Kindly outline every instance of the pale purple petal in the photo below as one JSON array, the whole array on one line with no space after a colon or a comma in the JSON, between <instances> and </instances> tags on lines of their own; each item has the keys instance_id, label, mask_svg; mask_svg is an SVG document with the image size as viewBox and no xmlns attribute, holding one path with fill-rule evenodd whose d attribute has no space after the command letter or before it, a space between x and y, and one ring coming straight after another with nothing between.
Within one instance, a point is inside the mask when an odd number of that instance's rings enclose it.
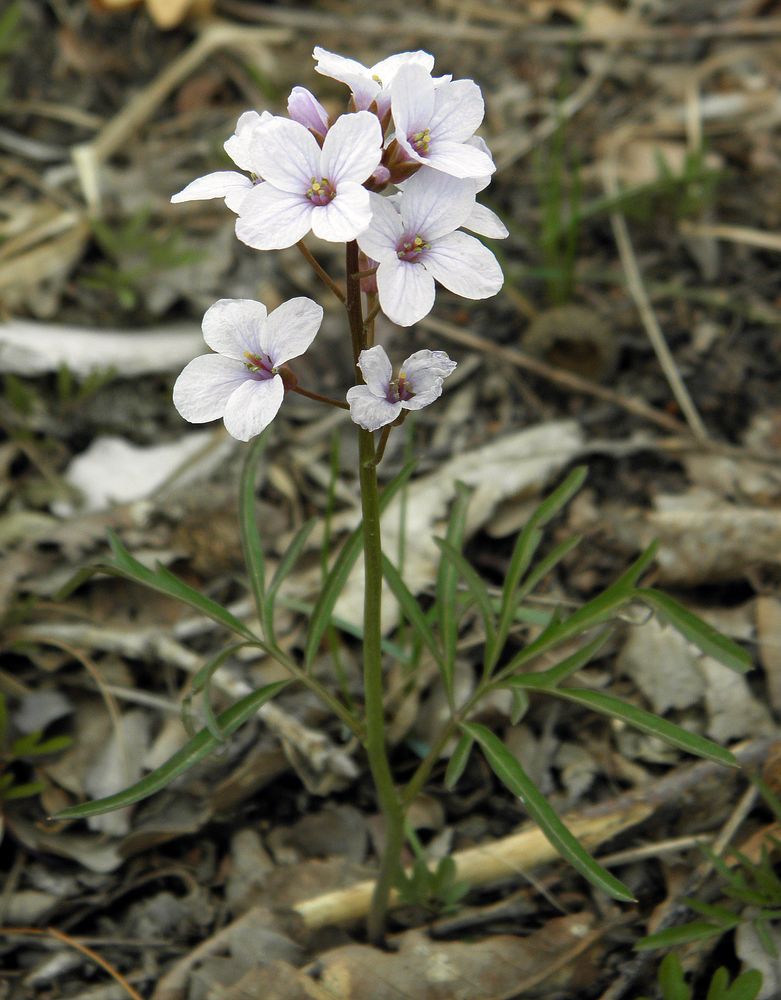
<instances>
[{"instance_id":1,"label":"pale purple petal","mask_svg":"<svg viewBox=\"0 0 781 1000\"><path fill-rule=\"evenodd\" d=\"M303 354L311 344L322 322L323 310L321 306L307 297L297 297L284 302L269 314L261 338L261 346L275 368Z\"/></svg>"},{"instance_id":2,"label":"pale purple petal","mask_svg":"<svg viewBox=\"0 0 781 1000\"><path fill-rule=\"evenodd\" d=\"M217 171L197 178L191 182L183 189L171 197L171 203L178 203L196 200L206 200L216 198L227 198L232 193L239 191L243 194L253 186L252 180L235 171Z\"/></svg>"},{"instance_id":3,"label":"pale purple petal","mask_svg":"<svg viewBox=\"0 0 781 1000\"><path fill-rule=\"evenodd\" d=\"M340 116L328 132L323 144L321 162L322 176L326 178L338 189L341 183L348 181L362 183L370 176L379 163L382 155L382 133L379 121L376 116L367 111L361 111L354 114L348 114Z\"/></svg>"},{"instance_id":4,"label":"pale purple petal","mask_svg":"<svg viewBox=\"0 0 781 1000\"><path fill-rule=\"evenodd\" d=\"M406 235L419 234L427 241L432 241L457 229L469 215L475 200L474 184L470 181L457 179L437 171L422 170L417 173L405 184L400 204L402 227Z\"/></svg>"},{"instance_id":5,"label":"pale purple petal","mask_svg":"<svg viewBox=\"0 0 781 1000\"><path fill-rule=\"evenodd\" d=\"M409 153L420 162L457 178L481 178L496 171L495 165L488 155L468 143L457 142L447 139L439 139L433 136L428 150L424 158L414 152Z\"/></svg>"},{"instance_id":6,"label":"pale purple petal","mask_svg":"<svg viewBox=\"0 0 781 1000\"><path fill-rule=\"evenodd\" d=\"M364 110L368 108L380 91L380 86L372 77L372 71L355 60L332 53L319 47L315 47L313 54L318 61L315 69L318 73L343 83L350 87L353 94L356 110Z\"/></svg>"},{"instance_id":7,"label":"pale purple petal","mask_svg":"<svg viewBox=\"0 0 781 1000\"><path fill-rule=\"evenodd\" d=\"M434 65L434 56L422 50L417 50L392 55L375 64L368 71L371 76L378 77L385 88L392 83L400 68L406 65L420 65L430 75Z\"/></svg>"},{"instance_id":8,"label":"pale purple petal","mask_svg":"<svg viewBox=\"0 0 781 1000\"><path fill-rule=\"evenodd\" d=\"M176 408L183 418L194 423L202 423L222 417L229 397L247 380L248 372L246 367L239 362L216 354L199 356L187 364L177 379L173 389L173 401Z\"/></svg>"},{"instance_id":9,"label":"pale purple petal","mask_svg":"<svg viewBox=\"0 0 781 1000\"><path fill-rule=\"evenodd\" d=\"M389 319L401 326L410 326L428 314L433 306L435 298L434 279L421 264L402 261L395 257L389 257L380 262L377 273L378 292L382 310Z\"/></svg>"},{"instance_id":10,"label":"pale purple petal","mask_svg":"<svg viewBox=\"0 0 781 1000\"><path fill-rule=\"evenodd\" d=\"M276 375L271 379L257 380L249 379L236 389L229 398L225 407L224 418L225 427L232 436L242 441L248 441L262 432L271 422L279 410L284 397L284 385L280 376Z\"/></svg>"},{"instance_id":11,"label":"pale purple petal","mask_svg":"<svg viewBox=\"0 0 781 1000\"><path fill-rule=\"evenodd\" d=\"M396 257L396 248L403 234L401 218L391 199L370 192L371 223L358 237L358 241L360 248L367 256L379 261L388 256Z\"/></svg>"},{"instance_id":12,"label":"pale purple petal","mask_svg":"<svg viewBox=\"0 0 781 1000\"><path fill-rule=\"evenodd\" d=\"M353 421L368 431L375 431L384 426L393 422L403 409L400 402L392 403L384 398L379 398L371 392L367 386L355 386L348 390L346 397L350 407L350 414Z\"/></svg>"},{"instance_id":13,"label":"pale purple petal","mask_svg":"<svg viewBox=\"0 0 781 1000\"><path fill-rule=\"evenodd\" d=\"M267 318L267 308L258 301L246 299L230 299L224 298L213 304L205 313L202 324L204 339L209 347L228 358L244 361L246 353L257 354L263 350L262 332Z\"/></svg>"},{"instance_id":14,"label":"pale purple petal","mask_svg":"<svg viewBox=\"0 0 781 1000\"><path fill-rule=\"evenodd\" d=\"M354 240L371 222L371 213L369 192L358 183L344 182L340 184L335 198L325 206L314 206L311 215L311 228L316 237L327 241L340 243Z\"/></svg>"},{"instance_id":15,"label":"pale purple petal","mask_svg":"<svg viewBox=\"0 0 781 1000\"><path fill-rule=\"evenodd\" d=\"M484 206L475 203L470 214L462 226L471 232L491 238L500 239L506 238L509 234L508 230L496 213Z\"/></svg>"},{"instance_id":16,"label":"pale purple petal","mask_svg":"<svg viewBox=\"0 0 781 1000\"><path fill-rule=\"evenodd\" d=\"M250 147L256 170L264 179L283 191L304 195L314 177L320 178L320 148L316 140L306 127L298 122L279 117L272 117L269 121L253 130Z\"/></svg>"},{"instance_id":17,"label":"pale purple petal","mask_svg":"<svg viewBox=\"0 0 781 1000\"><path fill-rule=\"evenodd\" d=\"M433 136L464 143L473 135L482 122L484 115L484 103L480 89L472 80L458 80L437 87L435 91L434 110L428 125Z\"/></svg>"},{"instance_id":18,"label":"pale purple petal","mask_svg":"<svg viewBox=\"0 0 781 1000\"><path fill-rule=\"evenodd\" d=\"M287 106L290 118L302 124L307 128L322 136L327 134L329 127L328 113L322 105L308 89L296 85L289 96Z\"/></svg>"},{"instance_id":19,"label":"pale purple petal","mask_svg":"<svg viewBox=\"0 0 781 1000\"><path fill-rule=\"evenodd\" d=\"M361 351L358 360L358 364L367 387L378 398L385 398L392 378L392 367L387 354L382 346L377 345L371 348Z\"/></svg>"},{"instance_id":20,"label":"pale purple petal","mask_svg":"<svg viewBox=\"0 0 781 1000\"><path fill-rule=\"evenodd\" d=\"M234 134L224 144L224 148L236 165L243 169L259 177L260 173L252 153L251 144L252 137L255 129L266 122L272 120L273 116L267 110L261 113L251 110L244 113L239 117Z\"/></svg>"},{"instance_id":21,"label":"pale purple petal","mask_svg":"<svg viewBox=\"0 0 781 1000\"><path fill-rule=\"evenodd\" d=\"M443 285L451 291L466 298L479 299L490 297L499 291L503 283L502 271L494 255L476 239L462 232L456 232L442 238L426 253L425 264L428 271Z\"/></svg>"},{"instance_id":22,"label":"pale purple petal","mask_svg":"<svg viewBox=\"0 0 781 1000\"><path fill-rule=\"evenodd\" d=\"M451 374L456 365L445 352L439 351L421 350L413 354L403 363L400 374L404 373L408 387L415 394L411 400L401 401L404 407L410 409L419 409L441 396L443 379Z\"/></svg>"},{"instance_id":23,"label":"pale purple petal","mask_svg":"<svg viewBox=\"0 0 781 1000\"><path fill-rule=\"evenodd\" d=\"M293 194L279 190L269 183L261 183L248 192L242 203L241 214L236 222L236 235L242 242L255 249L262 250L283 249L293 245L303 238L310 229L313 204L302 194Z\"/></svg>"},{"instance_id":24,"label":"pale purple petal","mask_svg":"<svg viewBox=\"0 0 781 1000\"><path fill-rule=\"evenodd\" d=\"M406 141L408 136L426 128L434 111L434 100L435 86L428 72L421 65L409 64L400 67L395 77L391 90L391 104L397 139L407 152L411 149Z\"/></svg>"}]
</instances>

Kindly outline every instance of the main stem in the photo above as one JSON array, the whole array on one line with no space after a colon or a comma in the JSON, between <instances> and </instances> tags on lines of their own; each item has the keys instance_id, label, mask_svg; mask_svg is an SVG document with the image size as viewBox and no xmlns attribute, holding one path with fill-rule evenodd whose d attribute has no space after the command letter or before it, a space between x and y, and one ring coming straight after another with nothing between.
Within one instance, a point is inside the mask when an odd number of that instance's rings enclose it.
<instances>
[{"instance_id":1,"label":"main stem","mask_svg":"<svg viewBox=\"0 0 781 1000\"><path fill-rule=\"evenodd\" d=\"M371 432L359 429L359 471L362 511L365 589L364 608L363 660L366 740L365 747L380 806L385 822L385 845L368 915L367 930L369 940L375 944L383 944L390 891L399 868L404 835L404 815L394 783L386 750L381 638L381 616L382 564L380 510L374 440ZM358 246L353 242L347 244L346 263L347 287L347 309L355 361L364 345L364 329L358 272Z\"/></svg>"}]
</instances>

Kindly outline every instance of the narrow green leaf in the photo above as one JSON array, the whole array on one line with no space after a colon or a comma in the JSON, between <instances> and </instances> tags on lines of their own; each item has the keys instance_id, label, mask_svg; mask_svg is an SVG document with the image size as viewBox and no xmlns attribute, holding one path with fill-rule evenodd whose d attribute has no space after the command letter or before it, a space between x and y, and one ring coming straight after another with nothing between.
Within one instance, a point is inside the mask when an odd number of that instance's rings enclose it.
<instances>
[{"instance_id":1,"label":"narrow green leaf","mask_svg":"<svg viewBox=\"0 0 781 1000\"><path fill-rule=\"evenodd\" d=\"M265 561L262 541L257 523L255 489L258 465L267 445L268 433L263 432L251 442L247 450L242 470L239 494L239 516L242 545L249 582L259 618L263 624L265 638L270 641L272 637L267 633L265 607Z\"/></svg>"},{"instance_id":2,"label":"narrow green leaf","mask_svg":"<svg viewBox=\"0 0 781 1000\"><path fill-rule=\"evenodd\" d=\"M674 953L667 955L660 965L658 976L659 983L665 1000L691 1000L691 991L685 980L683 969L679 957Z\"/></svg>"},{"instance_id":3,"label":"narrow green leaf","mask_svg":"<svg viewBox=\"0 0 781 1000\"><path fill-rule=\"evenodd\" d=\"M220 740L205 727L166 762L141 780L120 792L97 800L66 808L55 815L55 819L76 819L100 814L122 808L146 798L163 788L185 771L200 761L220 745ZM271 699L290 682L286 680L272 683L242 698L220 714L216 720L220 732L226 737L232 734L264 704Z\"/></svg>"},{"instance_id":4,"label":"narrow green leaf","mask_svg":"<svg viewBox=\"0 0 781 1000\"><path fill-rule=\"evenodd\" d=\"M72 737L65 735L59 735L36 743L18 756L34 757L43 756L57 753L69 748L73 742ZM37 734L39 738L41 734Z\"/></svg>"},{"instance_id":5,"label":"narrow green leaf","mask_svg":"<svg viewBox=\"0 0 781 1000\"><path fill-rule=\"evenodd\" d=\"M464 732L460 737L447 765L444 780L444 785L447 790L451 790L456 786L466 767L470 756L474 741L472 737Z\"/></svg>"},{"instance_id":6,"label":"narrow green leaf","mask_svg":"<svg viewBox=\"0 0 781 1000\"><path fill-rule=\"evenodd\" d=\"M330 622L333 609L348 577L362 549L363 535L363 527L361 522L347 538L333 566L323 582L320 594L312 612L305 650L305 665L311 666L323 636ZM412 473L415 463L410 461L385 487L380 496L380 511L384 511Z\"/></svg>"},{"instance_id":7,"label":"narrow green leaf","mask_svg":"<svg viewBox=\"0 0 781 1000\"><path fill-rule=\"evenodd\" d=\"M582 541L582 535L573 535L558 545L546 556L538 562L515 593L513 613L520 602L534 590L542 579L555 568L562 559Z\"/></svg>"},{"instance_id":8,"label":"narrow green leaf","mask_svg":"<svg viewBox=\"0 0 781 1000\"><path fill-rule=\"evenodd\" d=\"M457 596L458 572L450 559L440 557L435 593L440 639L443 649L444 668L442 672L443 682L449 698L452 700L453 684L459 624ZM468 506L473 490L462 482L456 482L456 495L451 508L445 540L455 551L460 552L462 547Z\"/></svg>"},{"instance_id":9,"label":"narrow green leaf","mask_svg":"<svg viewBox=\"0 0 781 1000\"><path fill-rule=\"evenodd\" d=\"M587 643L574 653L546 670L507 678L504 683L515 688L529 688L547 690L554 687L584 667L599 651L606 644L611 632L605 628L591 642Z\"/></svg>"},{"instance_id":10,"label":"narrow green leaf","mask_svg":"<svg viewBox=\"0 0 781 1000\"><path fill-rule=\"evenodd\" d=\"M508 789L522 800L524 806L557 851L591 883L615 899L622 901L633 901L634 897L628 888L593 859L562 821L516 759L493 732L485 726L475 723L461 723L462 730L472 736L480 745L491 768Z\"/></svg>"},{"instance_id":11,"label":"narrow green leaf","mask_svg":"<svg viewBox=\"0 0 781 1000\"><path fill-rule=\"evenodd\" d=\"M192 725L191 713L192 697L203 692L203 703L206 722L206 727L219 742L225 742L226 737L219 727L212 707L210 695L210 683L215 672L239 649L244 647L248 643L236 643L222 650L210 658L206 664L195 674L192 681L190 691L183 701L182 706L182 723L190 736L195 736L195 731Z\"/></svg>"},{"instance_id":12,"label":"narrow green leaf","mask_svg":"<svg viewBox=\"0 0 781 1000\"><path fill-rule=\"evenodd\" d=\"M147 568L128 552L114 533L109 531L109 543L116 561L97 565L94 570L122 577L145 585L159 592L175 598L189 605L249 641L256 641L256 637L241 621L220 605L191 587L163 566L158 565L154 571Z\"/></svg>"},{"instance_id":13,"label":"narrow green leaf","mask_svg":"<svg viewBox=\"0 0 781 1000\"><path fill-rule=\"evenodd\" d=\"M45 786L42 781L35 781L17 785L12 785L5 790L0 790L0 800L4 800L9 801L32 797L44 791Z\"/></svg>"},{"instance_id":14,"label":"narrow green leaf","mask_svg":"<svg viewBox=\"0 0 781 1000\"><path fill-rule=\"evenodd\" d=\"M594 711L617 718L637 729L657 737L689 753L729 766L735 767L739 766L737 760L729 751L706 738L690 732L663 718L606 693L598 691L558 687L546 689L547 693L590 708Z\"/></svg>"},{"instance_id":15,"label":"narrow green leaf","mask_svg":"<svg viewBox=\"0 0 781 1000\"><path fill-rule=\"evenodd\" d=\"M744 673L753 668L753 663L750 654L736 643L726 637L667 594L652 588L637 589L636 596L648 604L666 621L702 651L736 672Z\"/></svg>"},{"instance_id":16,"label":"narrow green leaf","mask_svg":"<svg viewBox=\"0 0 781 1000\"><path fill-rule=\"evenodd\" d=\"M740 918L736 917L731 927L711 923L704 921L696 921L683 925L673 927L645 937L634 944L634 951L645 951L673 947L697 941L703 941L715 936L720 936L728 930L735 929L740 923Z\"/></svg>"},{"instance_id":17,"label":"narrow green leaf","mask_svg":"<svg viewBox=\"0 0 781 1000\"><path fill-rule=\"evenodd\" d=\"M311 518L300 527L291 541L277 567L269 586L266 601L271 614L273 614L277 594L282 584L294 567L317 521L317 518Z\"/></svg>"},{"instance_id":18,"label":"narrow green leaf","mask_svg":"<svg viewBox=\"0 0 781 1000\"><path fill-rule=\"evenodd\" d=\"M525 690L519 688L515 688L511 691L512 705L511 703L510 720L513 725L517 725L525 715L528 709L530 703L528 695Z\"/></svg>"},{"instance_id":19,"label":"narrow green leaf","mask_svg":"<svg viewBox=\"0 0 781 1000\"><path fill-rule=\"evenodd\" d=\"M439 666L440 670L444 670L442 652L437 643L432 630L417 600L407 586L399 572L387 556L383 552L383 574L403 613L412 625L417 635L424 643Z\"/></svg>"},{"instance_id":20,"label":"narrow green leaf","mask_svg":"<svg viewBox=\"0 0 781 1000\"><path fill-rule=\"evenodd\" d=\"M486 649L492 648L495 641L496 625L495 618L486 583L466 559L461 552L454 548L446 539L433 538L435 542L445 557L451 562L456 573L464 582L472 598L479 609L483 621L486 637Z\"/></svg>"}]
</instances>

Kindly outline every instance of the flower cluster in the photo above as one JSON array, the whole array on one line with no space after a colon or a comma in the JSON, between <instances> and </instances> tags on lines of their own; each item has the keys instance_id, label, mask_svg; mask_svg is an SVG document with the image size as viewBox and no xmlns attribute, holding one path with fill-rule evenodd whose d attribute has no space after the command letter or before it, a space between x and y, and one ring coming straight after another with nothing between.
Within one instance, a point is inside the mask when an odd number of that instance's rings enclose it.
<instances>
[{"instance_id":1,"label":"flower cluster","mask_svg":"<svg viewBox=\"0 0 781 1000\"><path fill-rule=\"evenodd\" d=\"M422 51L399 53L368 67L318 47L314 49L315 71L350 87L349 111L333 119L309 89L293 87L285 116L247 111L224 147L238 169L214 172L193 181L171 199L177 202L221 197L236 216L236 235L243 243L257 250L283 249L300 243L310 233L330 243L357 243L372 280L362 282L372 301L393 322L406 328L426 316L434 305L436 283L470 300L490 297L500 290L504 278L495 257L473 234L503 239L508 232L494 213L477 202L477 195L489 182L495 166L487 145L476 134L485 113L480 89L473 81L433 75L434 56ZM260 432L277 413L286 389L294 387L292 376L286 381L277 369L307 348L318 330L322 309L298 298L267 315L264 305L243 300L221 300L205 314L204 339L218 354L195 359L175 383L174 403L186 420L205 421L223 415L228 432L244 440ZM405 410L422 408L440 395L443 380L455 366L442 351L418 351L406 360L396 381L383 348L365 346L358 363L364 382L346 394L353 420L370 431L397 421Z\"/></svg>"}]
</instances>

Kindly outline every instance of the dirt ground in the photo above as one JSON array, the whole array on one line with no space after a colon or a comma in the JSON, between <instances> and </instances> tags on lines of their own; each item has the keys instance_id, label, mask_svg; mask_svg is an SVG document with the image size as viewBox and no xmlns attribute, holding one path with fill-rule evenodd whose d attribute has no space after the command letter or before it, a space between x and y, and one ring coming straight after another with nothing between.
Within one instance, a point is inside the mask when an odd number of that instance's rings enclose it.
<instances>
[{"instance_id":1,"label":"dirt ground","mask_svg":"<svg viewBox=\"0 0 781 1000\"><path fill-rule=\"evenodd\" d=\"M781 996L777 817L751 776L781 792L777 728L781 702L781 102L781 4L772 0L584 0L365 2L3 0L0 10L0 489L0 739L0 1000L141 997L153 1000L630 998L661 996L657 968L667 950L636 951L643 936L700 920L710 929L674 945L695 997L706 997L715 970L763 972L762 998ZM173 409L170 387L186 361L202 352L200 317L217 298L258 298L271 307L296 294L317 298L326 309L322 331L295 374L340 398L353 380L342 312L295 249L259 254L235 240L232 216L220 200L171 205L169 197L195 177L232 166L221 146L247 108L283 113L293 85L311 87L333 113L344 109L344 87L313 72L315 44L371 65L391 53L421 48L436 55L436 72L478 81L487 102L483 129L499 169L482 198L508 225L509 239L489 242L506 274L501 294L476 303L440 291L431 316L408 330L380 320L377 338L400 357L422 348L446 350L459 364L440 401L392 436L380 472L386 482L417 454L408 500L407 558L423 603L434 589L437 547L460 479L476 487L465 555L498 589L518 532L539 500L579 462L590 469L584 488L550 527L543 553L576 532L583 540L542 582L516 635L519 649L553 606L571 611L606 587L655 538L660 552L648 578L752 653L754 671L737 676L646 613L626 612L580 679L733 749L743 766L733 772L570 703L534 698L520 720L499 696L480 713L599 859L631 889L637 901L622 905L594 889L548 847L521 806L475 756L452 792L442 785L450 747L409 817L430 863L452 854L470 890L450 907L422 900L394 908L388 952L366 944L361 886L372 879L384 832L362 750L312 696L292 687L209 758L142 803L84 822L46 819L71 804L115 792L166 760L185 739L180 716L195 673L226 643L223 631L190 609L121 579L96 576L63 594L74 573L107 557L110 529L145 564L161 563L244 619L252 619L235 507L244 448L216 424L192 428ZM257 502L271 566L307 518L328 515L330 540L317 528L285 588L276 630L286 651L301 648L304 612L318 596L322 548L330 558L359 517L355 436L349 419L292 396L274 426ZM425 754L444 708L442 689L424 658L413 675L393 653L409 639L388 615L388 737L400 781ZM351 582L337 610L340 620L313 667L321 682L360 704L359 582ZM281 674L258 650L239 649L213 677L217 708ZM461 630L458 684L469 690L483 637L476 619ZM742 850L754 894L735 892L728 866L707 852ZM311 246L334 275L342 265L331 243Z\"/></svg>"}]
</instances>

